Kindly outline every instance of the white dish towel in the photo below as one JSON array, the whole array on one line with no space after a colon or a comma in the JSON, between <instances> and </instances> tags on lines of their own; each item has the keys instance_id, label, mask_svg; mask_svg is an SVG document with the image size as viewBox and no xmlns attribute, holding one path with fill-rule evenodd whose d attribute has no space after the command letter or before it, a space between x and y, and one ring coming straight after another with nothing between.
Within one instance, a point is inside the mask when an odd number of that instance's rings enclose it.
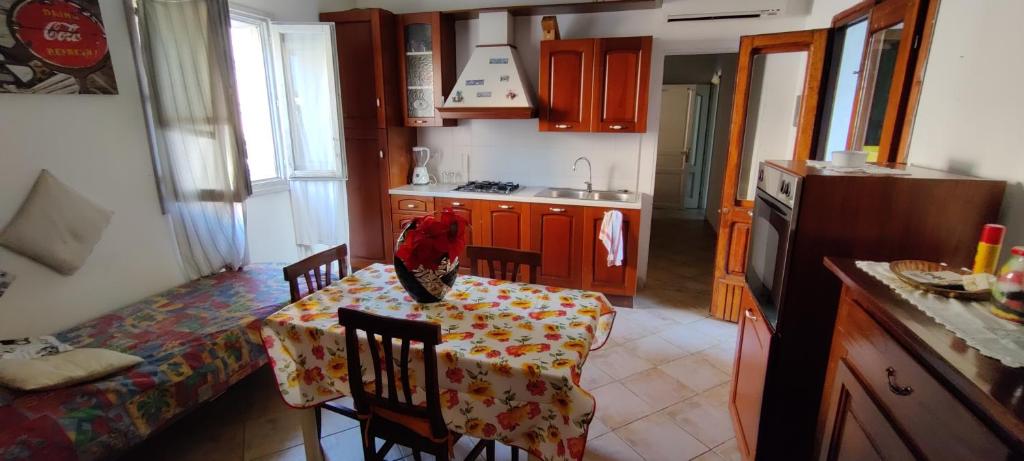
<instances>
[{"instance_id":1,"label":"white dish towel","mask_svg":"<svg viewBox=\"0 0 1024 461\"><path fill-rule=\"evenodd\" d=\"M617 210L610 210L605 212L599 232L599 238L607 250L607 266L621 266L623 259L623 241L622 228L623 216L621 212Z\"/></svg>"}]
</instances>

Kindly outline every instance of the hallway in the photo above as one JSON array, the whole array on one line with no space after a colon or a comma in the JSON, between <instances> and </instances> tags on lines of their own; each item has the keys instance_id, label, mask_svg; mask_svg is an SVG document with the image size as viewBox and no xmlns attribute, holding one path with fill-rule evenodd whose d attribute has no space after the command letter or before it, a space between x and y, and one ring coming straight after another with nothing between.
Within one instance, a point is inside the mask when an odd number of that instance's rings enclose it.
<instances>
[{"instance_id":1,"label":"hallway","mask_svg":"<svg viewBox=\"0 0 1024 461\"><path fill-rule=\"evenodd\" d=\"M650 256L646 284L637 294L636 304L645 306L650 305L684 308L701 311L707 315L710 305L713 275L716 234L704 219L684 219L680 217L656 211L652 226Z\"/></svg>"}]
</instances>

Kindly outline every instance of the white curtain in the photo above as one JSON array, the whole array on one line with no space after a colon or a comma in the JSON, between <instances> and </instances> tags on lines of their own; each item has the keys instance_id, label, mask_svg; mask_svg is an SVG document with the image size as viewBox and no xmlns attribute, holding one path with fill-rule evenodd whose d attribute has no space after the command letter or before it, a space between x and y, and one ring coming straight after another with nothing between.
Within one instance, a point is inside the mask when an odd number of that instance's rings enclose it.
<instances>
[{"instance_id":1,"label":"white curtain","mask_svg":"<svg viewBox=\"0 0 1024 461\"><path fill-rule=\"evenodd\" d=\"M348 241L347 205L338 119L337 83L335 79L333 36L329 25L284 25L275 28L276 48L281 66L283 108L287 122L287 136L292 165L290 187L295 235L301 257Z\"/></svg>"},{"instance_id":2,"label":"white curtain","mask_svg":"<svg viewBox=\"0 0 1024 461\"><path fill-rule=\"evenodd\" d=\"M141 77L163 204L170 218L183 267L192 279L227 269L237 269L247 262L244 201L250 192L243 140L240 128L230 43L229 10L227 0L137 0L135 21L139 52L144 63Z\"/></svg>"}]
</instances>

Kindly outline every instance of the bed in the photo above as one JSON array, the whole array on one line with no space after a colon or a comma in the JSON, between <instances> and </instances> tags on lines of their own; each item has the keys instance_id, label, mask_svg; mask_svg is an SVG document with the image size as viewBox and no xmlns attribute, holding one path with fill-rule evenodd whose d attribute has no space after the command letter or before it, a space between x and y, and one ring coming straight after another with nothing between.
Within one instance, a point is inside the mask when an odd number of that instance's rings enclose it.
<instances>
[{"instance_id":1,"label":"bed","mask_svg":"<svg viewBox=\"0 0 1024 461\"><path fill-rule=\"evenodd\" d=\"M200 404L213 398L266 363L267 357L259 333L261 320L289 302L289 293L280 265L252 265L239 272L225 272L176 287L57 334L57 338L75 347L100 347L133 354L143 358L143 363L127 371L90 383L46 392L22 393L0 388L0 460L105 459L123 452Z\"/></svg>"}]
</instances>

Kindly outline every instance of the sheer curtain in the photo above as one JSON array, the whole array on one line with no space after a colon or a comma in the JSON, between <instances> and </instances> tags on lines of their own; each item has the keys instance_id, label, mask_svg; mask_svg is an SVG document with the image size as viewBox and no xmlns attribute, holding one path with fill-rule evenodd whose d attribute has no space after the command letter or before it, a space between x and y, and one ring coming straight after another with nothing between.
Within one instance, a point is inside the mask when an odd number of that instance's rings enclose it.
<instances>
[{"instance_id":1,"label":"sheer curtain","mask_svg":"<svg viewBox=\"0 0 1024 461\"><path fill-rule=\"evenodd\" d=\"M140 78L163 205L170 218L183 267L190 278L196 278L226 269L237 269L247 262L244 201L250 192L244 145L240 128L230 46L230 18L227 0L135 0L134 29L137 53L144 65L140 68Z\"/></svg>"},{"instance_id":2,"label":"sheer curtain","mask_svg":"<svg viewBox=\"0 0 1024 461\"><path fill-rule=\"evenodd\" d=\"M283 25L274 27L277 51L281 65L282 103L287 121L287 143L291 154L292 168L290 187L295 233L300 256L307 256L326 247L348 242L347 202L338 121L338 103L334 68L333 34L329 25L311 25Z\"/></svg>"}]
</instances>

